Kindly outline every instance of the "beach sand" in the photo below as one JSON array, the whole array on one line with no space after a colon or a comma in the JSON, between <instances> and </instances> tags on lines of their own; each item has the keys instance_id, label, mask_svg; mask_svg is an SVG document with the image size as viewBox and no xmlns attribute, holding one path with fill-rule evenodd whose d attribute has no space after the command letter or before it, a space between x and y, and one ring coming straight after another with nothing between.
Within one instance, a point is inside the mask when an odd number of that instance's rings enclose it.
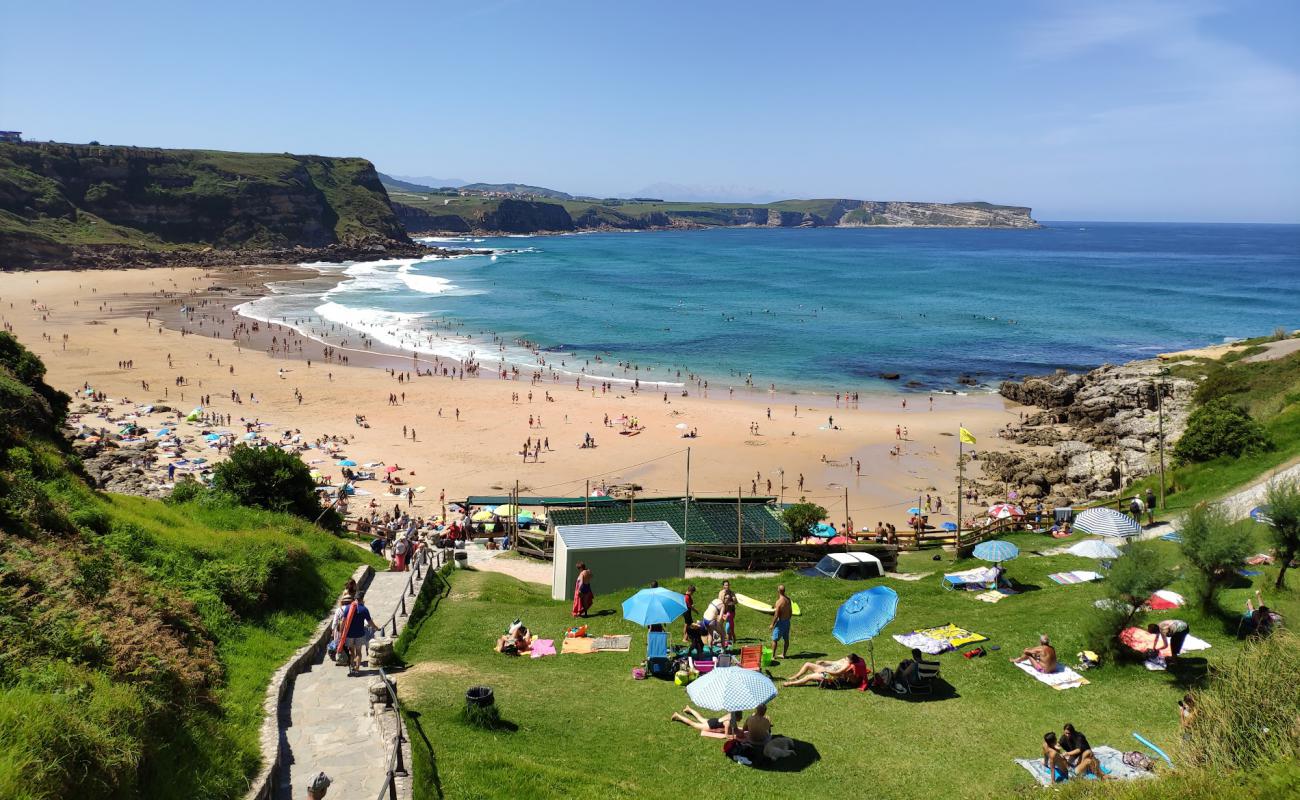
<instances>
[{"instance_id":1,"label":"beach sand","mask_svg":"<svg viewBox=\"0 0 1300 800\"><path fill-rule=\"evenodd\" d=\"M533 384L527 379L416 377L401 383L388 370L412 369L410 356L356 353L348 366L322 360L323 345L293 333L285 352L285 328L261 323L259 332L237 342L229 337L237 322L230 308L261 293L262 282L310 275L300 268L260 267L233 269L160 268L135 270L0 273L0 317L48 366L47 382L72 394L85 383L115 399L166 404L188 410L210 393L209 410L232 415L238 432L241 418L269 423L267 433L298 429L307 441L326 434L348 437L347 457L396 465L409 485L427 487L414 503L418 513L437 513L441 490L449 501L473 494L505 494L518 483L521 494L578 496L600 484L639 483L638 499L684 493L690 447L690 492L696 495L772 494L790 502L802 496L827 508L836 525L845 520L845 501L857 529L884 521L903 527L918 497L929 493L943 498L943 513L932 515L931 522L955 521L957 430L962 423L979 438L979 451L1008 447L995 432L1018 419L1018 408L994 394L949 395L914 393L863 395L857 408L836 407L834 397L714 391L711 398L619 389L608 394L575 389L572 379ZM645 430L627 437L603 423L604 415L637 417ZM527 437L550 439L537 462L523 460L519 451ZM396 498L379 495L380 483L363 483L389 508ZM597 439L595 449L578 447L587 432ZM698 430L698 438L683 439L679 424ZM340 470L328 461L314 466L337 477ZM197 306L203 313L185 317L181 305ZM907 441L896 440L895 426L907 427ZM370 427L357 426L354 415L365 415ZM390 406L390 392L406 399Z\"/></svg>"}]
</instances>

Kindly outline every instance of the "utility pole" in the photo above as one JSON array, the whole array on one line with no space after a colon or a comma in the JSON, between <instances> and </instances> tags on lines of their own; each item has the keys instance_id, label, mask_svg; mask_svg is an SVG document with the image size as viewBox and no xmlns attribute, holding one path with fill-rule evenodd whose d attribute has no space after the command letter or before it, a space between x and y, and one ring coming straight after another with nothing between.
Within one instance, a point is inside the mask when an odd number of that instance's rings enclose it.
<instances>
[{"instance_id":1,"label":"utility pole","mask_svg":"<svg viewBox=\"0 0 1300 800\"><path fill-rule=\"evenodd\" d=\"M845 527L845 553L849 552L849 543L852 539L853 530L851 517L849 511L849 491L846 485L844 496L846 520Z\"/></svg>"},{"instance_id":2,"label":"utility pole","mask_svg":"<svg viewBox=\"0 0 1300 800\"><path fill-rule=\"evenodd\" d=\"M779 486L779 505L783 506L783 492L785 487L784 484L784 471L782 467L779 470L780 485Z\"/></svg>"},{"instance_id":3,"label":"utility pole","mask_svg":"<svg viewBox=\"0 0 1300 800\"><path fill-rule=\"evenodd\" d=\"M1163 401L1162 384L1156 384L1158 415L1158 439L1160 466L1160 507L1162 511L1166 510L1165 500L1166 492L1165 460L1163 426Z\"/></svg>"},{"instance_id":4,"label":"utility pole","mask_svg":"<svg viewBox=\"0 0 1300 800\"><path fill-rule=\"evenodd\" d=\"M589 524L589 509L590 487L590 481L589 478L586 482L586 488L584 494L584 524Z\"/></svg>"},{"instance_id":5,"label":"utility pole","mask_svg":"<svg viewBox=\"0 0 1300 800\"><path fill-rule=\"evenodd\" d=\"M742 559L742 538L743 528L742 505L741 507L743 488L738 485L737 502L737 559Z\"/></svg>"},{"instance_id":6,"label":"utility pole","mask_svg":"<svg viewBox=\"0 0 1300 800\"><path fill-rule=\"evenodd\" d=\"M688 540L689 520L690 486L690 465L691 447L686 448L686 467L685 494L683 508L683 528L682 535L684 540Z\"/></svg>"}]
</instances>

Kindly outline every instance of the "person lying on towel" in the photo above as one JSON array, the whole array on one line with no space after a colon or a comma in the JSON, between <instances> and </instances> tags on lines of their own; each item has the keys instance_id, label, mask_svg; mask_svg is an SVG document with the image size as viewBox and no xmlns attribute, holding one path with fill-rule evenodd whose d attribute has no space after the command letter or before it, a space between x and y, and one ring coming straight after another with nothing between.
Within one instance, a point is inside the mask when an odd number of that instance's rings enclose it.
<instances>
[{"instance_id":1,"label":"person lying on towel","mask_svg":"<svg viewBox=\"0 0 1300 800\"><path fill-rule=\"evenodd\" d=\"M733 737L738 735L740 731L741 712L731 712L728 718L707 718L688 705L679 712L675 712L670 716L670 721L679 722L700 731L718 733Z\"/></svg>"},{"instance_id":2,"label":"person lying on towel","mask_svg":"<svg viewBox=\"0 0 1300 800\"><path fill-rule=\"evenodd\" d=\"M1051 673L1055 671L1058 664L1056 651L1050 644L1049 637L1044 633L1040 638L1040 646L1023 649L1021 657L1009 659L1013 663L1022 663L1029 662L1038 671L1042 673Z\"/></svg>"},{"instance_id":3,"label":"person lying on towel","mask_svg":"<svg viewBox=\"0 0 1300 800\"><path fill-rule=\"evenodd\" d=\"M494 648L496 652L511 655L518 655L530 650L533 638L526 627L517 619L511 626L507 634L499 637Z\"/></svg>"}]
</instances>

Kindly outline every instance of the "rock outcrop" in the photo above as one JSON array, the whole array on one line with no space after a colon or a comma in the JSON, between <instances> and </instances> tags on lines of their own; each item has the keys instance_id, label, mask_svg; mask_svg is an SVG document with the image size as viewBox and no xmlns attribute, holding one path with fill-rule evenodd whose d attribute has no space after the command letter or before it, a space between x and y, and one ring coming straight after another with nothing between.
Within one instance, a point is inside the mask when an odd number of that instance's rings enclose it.
<instances>
[{"instance_id":1,"label":"rock outcrop","mask_svg":"<svg viewBox=\"0 0 1300 800\"><path fill-rule=\"evenodd\" d=\"M1155 360L1132 362L1121 366L1105 365L1084 375L1063 372L1002 383L1000 393L1009 400L1033 407L1018 427L1010 426L1004 435L1027 447L1009 452L981 454L984 480L995 482L997 494L1007 485L1029 499L1048 498L1062 502L1113 495L1135 480L1154 473L1158 468L1160 419L1163 415L1164 439L1167 455L1185 428L1195 384L1189 380L1162 375L1162 365Z\"/></svg>"}]
</instances>

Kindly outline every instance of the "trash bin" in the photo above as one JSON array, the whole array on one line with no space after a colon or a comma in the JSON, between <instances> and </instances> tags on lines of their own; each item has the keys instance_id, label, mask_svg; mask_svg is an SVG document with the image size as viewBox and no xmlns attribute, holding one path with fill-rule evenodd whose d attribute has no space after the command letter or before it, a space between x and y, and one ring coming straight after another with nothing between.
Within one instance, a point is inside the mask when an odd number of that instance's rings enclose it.
<instances>
[{"instance_id":1,"label":"trash bin","mask_svg":"<svg viewBox=\"0 0 1300 800\"><path fill-rule=\"evenodd\" d=\"M468 553L463 550L458 550L454 552L454 560L458 568L465 568L467 565L468 557Z\"/></svg>"},{"instance_id":2,"label":"trash bin","mask_svg":"<svg viewBox=\"0 0 1300 800\"><path fill-rule=\"evenodd\" d=\"M466 691L466 703L468 708L487 708L494 705L494 695L493 691L490 687L482 686L475 686Z\"/></svg>"}]
</instances>

